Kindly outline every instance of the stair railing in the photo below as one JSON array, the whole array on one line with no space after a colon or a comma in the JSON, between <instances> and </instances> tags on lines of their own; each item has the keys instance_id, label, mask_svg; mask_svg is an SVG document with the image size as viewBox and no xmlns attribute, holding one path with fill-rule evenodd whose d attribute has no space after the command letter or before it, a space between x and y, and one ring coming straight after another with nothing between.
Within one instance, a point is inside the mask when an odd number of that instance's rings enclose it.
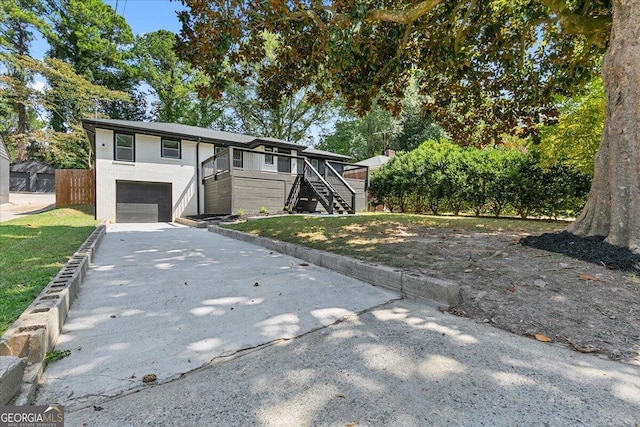
<instances>
[{"instance_id":1,"label":"stair railing","mask_svg":"<svg viewBox=\"0 0 640 427\"><path fill-rule=\"evenodd\" d=\"M329 190L329 200L325 200L321 194L317 192L313 185L310 185L313 189L322 205L323 205L329 214L333 214L333 198L336 191L312 165L307 159L305 159L304 172L305 179L310 183L310 177L317 178L318 181Z\"/></svg>"},{"instance_id":2,"label":"stair railing","mask_svg":"<svg viewBox=\"0 0 640 427\"><path fill-rule=\"evenodd\" d=\"M351 213L355 213L356 207L356 192L350 185L333 167L329 162L325 162L325 171L328 172L327 181L330 175L333 178L332 183L338 195L346 202L349 200L344 194L349 193L351 204L350 206L344 206ZM346 188L346 192L341 193L336 189L341 187L344 191Z\"/></svg>"},{"instance_id":3,"label":"stair railing","mask_svg":"<svg viewBox=\"0 0 640 427\"><path fill-rule=\"evenodd\" d=\"M301 187L302 179L302 175L297 175L286 201L285 208L287 208L291 211L294 210L296 204L297 204Z\"/></svg>"}]
</instances>

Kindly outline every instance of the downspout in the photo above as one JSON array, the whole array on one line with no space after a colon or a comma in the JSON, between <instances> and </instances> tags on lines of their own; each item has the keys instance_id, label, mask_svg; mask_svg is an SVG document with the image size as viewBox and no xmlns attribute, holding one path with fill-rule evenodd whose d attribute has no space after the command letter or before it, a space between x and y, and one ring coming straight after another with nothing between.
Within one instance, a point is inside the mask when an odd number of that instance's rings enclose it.
<instances>
[{"instance_id":1,"label":"downspout","mask_svg":"<svg viewBox=\"0 0 640 427\"><path fill-rule=\"evenodd\" d=\"M196 182L197 204L197 215L201 215L200 202L200 184L201 186L200 171L201 167L199 157L201 138L199 137L197 142L196 149Z\"/></svg>"}]
</instances>

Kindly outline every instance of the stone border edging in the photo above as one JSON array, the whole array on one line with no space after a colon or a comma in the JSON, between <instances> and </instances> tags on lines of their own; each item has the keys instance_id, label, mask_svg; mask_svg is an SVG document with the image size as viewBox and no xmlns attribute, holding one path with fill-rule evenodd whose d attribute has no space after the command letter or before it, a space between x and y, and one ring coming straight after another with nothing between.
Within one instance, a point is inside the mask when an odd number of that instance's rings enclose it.
<instances>
[{"instance_id":1,"label":"stone border edging","mask_svg":"<svg viewBox=\"0 0 640 427\"><path fill-rule=\"evenodd\" d=\"M279 241L213 225L208 227L208 231L217 233L227 237L259 245L272 250L307 261L316 265L324 267L369 283L376 286L398 292L403 298L416 299L421 299L446 305L446 309L459 303L460 293L460 286L450 281L426 276L416 273L373 264L336 254L309 248L296 244Z\"/></svg>"},{"instance_id":2,"label":"stone border edging","mask_svg":"<svg viewBox=\"0 0 640 427\"><path fill-rule=\"evenodd\" d=\"M44 360L48 352L52 350L59 336L71 305L78 291L93 257L106 231L106 224L100 224L92 233L36 298L10 327L0 339L0 356L3 360L0 366L7 367L0 372L0 383L4 392L0 395L0 405L5 405L15 397L15 405L28 405L33 398L39 380L44 369Z\"/></svg>"},{"instance_id":3,"label":"stone border edging","mask_svg":"<svg viewBox=\"0 0 640 427\"><path fill-rule=\"evenodd\" d=\"M194 220L187 218L181 217L177 217L174 222L194 228L207 228L208 224L204 221Z\"/></svg>"}]
</instances>

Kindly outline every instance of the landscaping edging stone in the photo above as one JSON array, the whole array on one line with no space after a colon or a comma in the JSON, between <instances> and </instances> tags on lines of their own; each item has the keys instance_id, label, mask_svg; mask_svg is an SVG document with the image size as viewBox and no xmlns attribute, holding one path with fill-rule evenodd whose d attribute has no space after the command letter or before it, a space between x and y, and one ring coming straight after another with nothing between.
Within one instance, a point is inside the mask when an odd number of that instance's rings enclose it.
<instances>
[{"instance_id":1,"label":"landscaping edging stone","mask_svg":"<svg viewBox=\"0 0 640 427\"><path fill-rule=\"evenodd\" d=\"M106 231L106 225L100 224L92 233L38 296L11 326L0 339L0 356L13 368L0 371L0 381L3 391L0 395L0 406L11 402L16 405L26 405L30 404L36 390L39 379L44 369L44 361L46 354L52 350L60 334L70 307L78 291L93 257ZM15 368L16 362L22 369ZM19 383L18 392L14 390ZM18 377L16 372L22 371Z\"/></svg>"},{"instance_id":2,"label":"landscaping edging stone","mask_svg":"<svg viewBox=\"0 0 640 427\"><path fill-rule=\"evenodd\" d=\"M456 283L394 268L377 265L336 254L309 248L295 244L267 238L213 225L208 227L208 231L220 234L224 236L251 243L291 256L307 261L316 265L324 267L377 286L397 292L404 298L434 302L440 305L444 304L446 309L459 303L460 295L460 288Z\"/></svg>"},{"instance_id":3,"label":"landscaping edging stone","mask_svg":"<svg viewBox=\"0 0 640 427\"><path fill-rule=\"evenodd\" d=\"M174 222L194 228L205 228L208 226L207 222L198 220L194 220L187 218L181 217L177 217Z\"/></svg>"}]
</instances>

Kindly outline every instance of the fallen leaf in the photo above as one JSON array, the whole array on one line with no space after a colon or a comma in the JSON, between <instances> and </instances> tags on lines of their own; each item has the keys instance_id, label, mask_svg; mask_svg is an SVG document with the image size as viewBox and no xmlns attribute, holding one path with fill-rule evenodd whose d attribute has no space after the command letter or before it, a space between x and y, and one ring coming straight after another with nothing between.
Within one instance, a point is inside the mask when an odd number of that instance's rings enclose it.
<instances>
[{"instance_id":1,"label":"fallen leaf","mask_svg":"<svg viewBox=\"0 0 640 427\"><path fill-rule=\"evenodd\" d=\"M116 315L111 315L110 318L116 318Z\"/></svg>"},{"instance_id":2,"label":"fallen leaf","mask_svg":"<svg viewBox=\"0 0 640 427\"><path fill-rule=\"evenodd\" d=\"M307 263L300 263L299 266L305 267L310 265Z\"/></svg>"},{"instance_id":3,"label":"fallen leaf","mask_svg":"<svg viewBox=\"0 0 640 427\"><path fill-rule=\"evenodd\" d=\"M600 279L594 276L587 274L580 274L577 276L581 279L591 281L600 281Z\"/></svg>"},{"instance_id":4,"label":"fallen leaf","mask_svg":"<svg viewBox=\"0 0 640 427\"><path fill-rule=\"evenodd\" d=\"M354 422L349 423L344 427L353 427L359 425L359 422L358 421L354 421Z\"/></svg>"},{"instance_id":5,"label":"fallen leaf","mask_svg":"<svg viewBox=\"0 0 640 427\"><path fill-rule=\"evenodd\" d=\"M137 378L135 374L135 373L131 375L130 378L130 379L134 379Z\"/></svg>"},{"instance_id":6,"label":"fallen leaf","mask_svg":"<svg viewBox=\"0 0 640 427\"><path fill-rule=\"evenodd\" d=\"M98 406L94 405L93 407L95 411L100 411L104 409L103 407Z\"/></svg>"},{"instance_id":7,"label":"fallen leaf","mask_svg":"<svg viewBox=\"0 0 640 427\"><path fill-rule=\"evenodd\" d=\"M514 286L510 286L506 288L507 290L507 291L511 292L515 292L516 288Z\"/></svg>"},{"instance_id":8,"label":"fallen leaf","mask_svg":"<svg viewBox=\"0 0 640 427\"><path fill-rule=\"evenodd\" d=\"M148 383L153 382L157 380L157 375L155 374L147 374L143 376L142 380L144 383Z\"/></svg>"},{"instance_id":9,"label":"fallen leaf","mask_svg":"<svg viewBox=\"0 0 640 427\"><path fill-rule=\"evenodd\" d=\"M535 334L534 336L536 340L543 342L550 342L552 341L551 338L545 335L541 334Z\"/></svg>"},{"instance_id":10,"label":"fallen leaf","mask_svg":"<svg viewBox=\"0 0 640 427\"><path fill-rule=\"evenodd\" d=\"M466 273L470 273L474 270L470 269L465 269L464 272Z\"/></svg>"},{"instance_id":11,"label":"fallen leaf","mask_svg":"<svg viewBox=\"0 0 640 427\"><path fill-rule=\"evenodd\" d=\"M345 398L345 396L343 394L339 393L335 394L335 397L338 398Z\"/></svg>"}]
</instances>

